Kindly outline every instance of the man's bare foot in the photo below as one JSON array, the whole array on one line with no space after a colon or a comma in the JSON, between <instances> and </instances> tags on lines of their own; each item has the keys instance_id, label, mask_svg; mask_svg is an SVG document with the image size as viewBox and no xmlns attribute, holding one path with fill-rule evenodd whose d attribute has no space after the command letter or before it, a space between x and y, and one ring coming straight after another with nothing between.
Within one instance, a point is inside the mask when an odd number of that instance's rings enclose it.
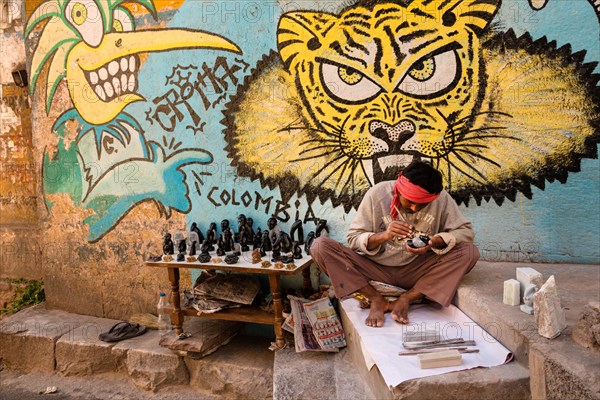
<instances>
[{"instance_id":1,"label":"man's bare foot","mask_svg":"<svg viewBox=\"0 0 600 400\"><path fill-rule=\"evenodd\" d=\"M375 298L371 302L370 311L368 316L365 322L366 325L372 327L382 327L384 324L384 314L388 309L388 302L384 299Z\"/></svg>"},{"instance_id":2,"label":"man's bare foot","mask_svg":"<svg viewBox=\"0 0 600 400\"><path fill-rule=\"evenodd\" d=\"M410 303L406 295L401 295L398 299L390 303L389 307L391 311L391 317L396 321L403 324L408 324L408 314Z\"/></svg>"},{"instance_id":3,"label":"man's bare foot","mask_svg":"<svg viewBox=\"0 0 600 400\"><path fill-rule=\"evenodd\" d=\"M392 319L400 323L404 324L408 324L408 313L410 305L415 303L423 298L423 294L419 292L412 287L410 290L400 295L400 297L389 305L389 308L391 312Z\"/></svg>"}]
</instances>

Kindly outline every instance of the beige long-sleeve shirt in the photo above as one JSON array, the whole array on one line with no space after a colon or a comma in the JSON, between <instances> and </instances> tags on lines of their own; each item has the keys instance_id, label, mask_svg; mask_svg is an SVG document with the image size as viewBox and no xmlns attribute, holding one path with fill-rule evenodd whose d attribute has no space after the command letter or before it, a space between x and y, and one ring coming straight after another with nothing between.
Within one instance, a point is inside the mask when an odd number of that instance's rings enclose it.
<instances>
[{"instance_id":1,"label":"beige long-sleeve shirt","mask_svg":"<svg viewBox=\"0 0 600 400\"><path fill-rule=\"evenodd\" d=\"M406 251L406 239L397 243L387 242L383 245L370 251L367 248L367 243L370 236L376 233L386 231L384 216L389 216L391 203L393 196L393 188L395 181L385 181L377 184L367 191L359 207L347 234L347 240L349 245L353 250L361 252L380 264L390 266L404 266L419 256ZM449 252L456 243L473 241L474 233L472 225L464 216L451 196L444 189L438 198L416 213L408 213L401 209L399 219L413 225L415 232L429 236L440 236L447 245L444 249L434 250L438 254Z\"/></svg>"}]
</instances>

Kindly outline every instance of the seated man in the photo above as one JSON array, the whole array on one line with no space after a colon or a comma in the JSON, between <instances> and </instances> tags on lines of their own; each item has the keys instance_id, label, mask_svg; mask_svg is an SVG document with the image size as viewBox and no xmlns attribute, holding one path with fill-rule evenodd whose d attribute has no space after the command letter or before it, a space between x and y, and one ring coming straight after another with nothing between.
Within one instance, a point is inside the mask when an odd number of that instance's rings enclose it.
<instances>
[{"instance_id":1,"label":"seated man","mask_svg":"<svg viewBox=\"0 0 600 400\"><path fill-rule=\"evenodd\" d=\"M463 276L471 270L479 258L479 252L472 242L474 235L471 223L463 216L454 200L443 188L441 174L428 163L416 161L405 167L396 181L386 181L376 184L365 194L347 234L349 248L327 237L318 237L309 250L315 262L330 278L337 297L342 298L357 291L370 300L371 308L365 324L372 327L382 327L384 322L384 313L390 311L394 320L407 324L409 305L420 301L425 297L447 307L450 303ZM396 300L390 303L369 284L370 279L409 289ZM407 240L423 234L431 239L423 247L413 248L407 245Z\"/></svg>"}]
</instances>

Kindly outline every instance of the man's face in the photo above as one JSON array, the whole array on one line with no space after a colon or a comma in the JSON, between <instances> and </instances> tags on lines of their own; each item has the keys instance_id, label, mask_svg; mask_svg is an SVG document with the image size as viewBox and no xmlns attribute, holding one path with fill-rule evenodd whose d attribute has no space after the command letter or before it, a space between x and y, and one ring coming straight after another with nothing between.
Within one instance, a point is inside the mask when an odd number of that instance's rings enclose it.
<instances>
[{"instance_id":1,"label":"man's face","mask_svg":"<svg viewBox=\"0 0 600 400\"><path fill-rule=\"evenodd\" d=\"M430 203L415 203L411 201L410 201L403 196L399 195L401 206L403 210L404 211L408 213L415 213L427 206Z\"/></svg>"}]
</instances>

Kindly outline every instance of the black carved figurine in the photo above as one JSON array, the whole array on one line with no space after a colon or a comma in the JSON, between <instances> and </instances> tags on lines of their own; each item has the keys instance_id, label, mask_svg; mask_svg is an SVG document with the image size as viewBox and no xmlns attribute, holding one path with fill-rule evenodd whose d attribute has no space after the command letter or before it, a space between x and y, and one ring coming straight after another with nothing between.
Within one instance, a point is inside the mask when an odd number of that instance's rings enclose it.
<instances>
[{"instance_id":1,"label":"black carved figurine","mask_svg":"<svg viewBox=\"0 0 600 400\"><path fill-rule=\"evenodd\" d=\"M296 240L293 244L293 258L296 259L301 259L302 257L302 250L299 243Z\"/></svg>"},{"instance_id":2,"label":"black carved figurine","mask_svg":"<svg viewBox=\"0 0 600 400\"><path fill-rule=\"evenodd\" d=\"M190 229L191 232L196 232L198 236L198 243L202 243L204 240L204 236L201 232L196 223L197 222L193 222Z\"/></svg>"},{"instance_id":3,"label":"black carved figurine","mask_svg":"<svg viewBox=\"0 0 600 400\"><path fill-rule=\"evenodd\" d=\"M208 245L208 250L210 251L214 251L214 244L216 243L217 237L217 233L216 224L215 222L211 222L208 229L206 233L206 241Z\"/></svg>"},{"instance_id":4,"label":"black carved figurine","mask_svg":"<svg viewBox=\"0 0 600 400\"><path fill-rule=\"evenodd\" d=\"M166 255L173 255L174 253L174 246L173 242L171 238L171 234L170 233L166 233L164 237L163 248L163 253Z\"/></svg>"},{"instance_id":5,"label":"black carved figurine","mask_svg":"<svg viewBox=\"0 0 600 400\"><path fill-rule=\"evenodd\" d=\"M300 245L304 244L304 237L302 221L298 219L293 224L290 231L290 236L292 241L295 242L297 241ZM298 239L295 238L296 232L298 235Z\"/></svg>"},{"instance_id":6,"label":"black carved figurine","mask_svg":"<svg viewBox=\"0 0 600 400\"><path fill-rule=\"evenodd\" d=\"M315 236L318 237L322 235L326 237L329 236L329 231L327 225L327 220L323 219L319 219L317 223L316 232Z\"/></svg>"},{"instance_id":7,"label":"black carved figurine","mask_svg":"<svg viewBox=\"0 0 600 400\"><path fill-rule=\"evenodd\" d=\"M311 231L312 232L309 232L306 238L304 249L306 254L310 254L310 248L315 239L315 232Z\"/></svg>"}]
</instances>

